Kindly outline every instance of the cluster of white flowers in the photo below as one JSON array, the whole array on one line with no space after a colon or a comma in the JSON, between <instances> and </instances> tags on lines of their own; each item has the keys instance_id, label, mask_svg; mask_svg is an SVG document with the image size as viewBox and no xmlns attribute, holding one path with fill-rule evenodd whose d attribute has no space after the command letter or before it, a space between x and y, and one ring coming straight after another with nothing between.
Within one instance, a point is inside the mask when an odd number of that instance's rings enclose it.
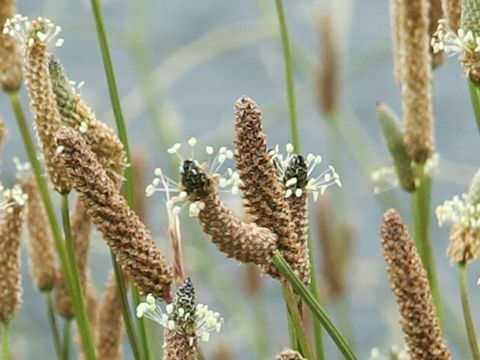
<instances>
[{"instance_id":1,"label":"cluster of white flowers","mask_svg":"<svg viewBox=\"0 0 480 360\"><path fill-rule=\"evenodd\" d=\"M184 323L194 317L195 330L196 336L204 342L208 342L210 337L210 332L220 332L222 326L224 321L218 312L210 311L207 305L200 304L196 304L194 313L190 312L186 309L179 307L175 308L175 304L167 304L164 311L151 294L146 296L146 301L141 303L137 307L136 312L137 318L146 317L156 322L165 328L171 331L182 331ZM189 340L193 344L193 338Z\"/></svg>"},{"instance_id":2,"label":"cluster of white flowers","mask_svg":"<svg viewBox=\"0 0 480 360\"><path fill-rule=\"evenodd\" d=\"M439 23L438 27L431 41L431 45L435 53L443 51L447 53L456 54L464 52L473 53L480 52L480 36L476 36L472 31L466 31L460 28L456 33L448 27L446 20L442 19Z\"/></svg>"},{"instance_id":3,"label":"cluster of white flowers","mask_svg":"<svg viewBox=\"0 0 480 360\"><path fill-rule=\"evenodd\" d=\"M221 191L228 192L235 195L238 193L241 181L237 172L228 167L221 173L220 172L228 160L232 160L234 156L233 151L224 146L219 147L216 151L214 147L209 145L204 148L204 153L208 159L202 162L194 160L208 175L217 179ZM180 190L180 184L165 175L161 168L157 168L153 171L155 176L151 184L146 187L146 195L150 197L156 192L161 192L165 193L166 199L167 210L177 216L186 201L187 196L186 192ZM195 150L198 144L197 138L191 137L187 143L189 147L188 153L188 157L181 153L182 144L177 143L167 149L167 153L177 156L180 161L180 170L185 159L195 159ZM201 202L194 202L189 205L189 216L196 217L198 213L205 205ZM175 194L175 196L170 195Z\"/></svg>"},{"instance_id":4,"label":"cluster of white flowers","mask_svg":"<svg viewBox=\"0 0 480 360\"><path fill-rule=\"evenodd\" d=\"M37 42L52 43L58 47L62 46L64 40L61 38L55 39L61 31L61 27L54 24L49 20L40 17L33 21L26 17L18 14L9 19L7 19L3 28L3 33L19 39L24 46L31 47Z\"/></svg>"},{"instance_id":5,"label":"cluster of white flowers","mask_svg":"<svg viewBox=\"0 0 480 360\"><path fill-rule=\"evenodd\" d=\"M463 194L460 196L455 196L450 200L445 201L444 204L437 207L435 212L438 220L439 226L441 226L446 223L459 223L469 228L475 229L476 228L480 228L480 204L474 205L469 202L467 194Z\"/></svg>"},{"instance_id":6,"label":"cluster of white flowers","mask_svg":"<svg viewBox=\"0 0 480 360\"><path fill-rule=\"evenodd\" d=\"M28 199L28 195L25 193L23 191L19 185L15 185L13 188L4 190L3 186L0 184L0 191L2 191L3 196L3 200L0 204L0 208L9 211L12 205L17 204L21 206L25 205Z\"/></svg>"},{"instance_id":7,"label":"cluster of white flowers","mask_svg":"<svg viewBox=\"0 0 480 360\"><path fill-rule=\"evenodd\" d=\"M304 160L306 169L306 183L303 188L297 186L299 179L296 177L291 177L285 182L286 190L285 197L288 198L292 196L300 197L305 192L312 194L313 200L317 202L319 195L323 195L327 188L333 185L342 186L339 175L335 170L333 166L329 165L326 170L322 171L319 175L312 177L312 174L317 166L322 163L322 156L309 153ZM279 178L283 180L294 159L298 159L298 155L294 153L294 146L288 143L285 147L286 154L281 154L279 145L277 145L269 152L271 160L276 166Z\"/></svg>"}]
</instances>

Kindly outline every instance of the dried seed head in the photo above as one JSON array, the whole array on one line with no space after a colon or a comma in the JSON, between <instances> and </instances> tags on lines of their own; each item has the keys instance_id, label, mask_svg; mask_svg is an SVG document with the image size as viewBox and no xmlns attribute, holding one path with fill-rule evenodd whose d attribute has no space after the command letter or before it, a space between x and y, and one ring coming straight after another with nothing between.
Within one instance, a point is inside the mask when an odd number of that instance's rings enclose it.
<instances>
[{"instance_id":1,"label":"dried seed head","mask_svg":"<svg viewBox=\"0 0 480 360\"><path fill-rule=\"evenodd\" d=\"M0 322L7 323L11 319L20 308L22 291L21 283L20 248L23 225L24 221L25 197L20 188L16 187L12 191L8 190L4 193L6 201L11 204L8 208L4 209L2 219L0 223Z\"/></svg>"},{"instance_id":2,"label":"dried seed head","mask_svg":"<svg viewBox=\"0 0 480 360\"><path fill-rule=\"evenodd\" d=\"M446 13L446 17L448 21L448 27L456 33L461 27L462 6L463 0L443 0L443 6Z\"/></svg>"},{"instance_id":3,"label":"dried seed head","mask_svg":"<svg viewBox=\"0 0 480 360\"><path fill-rule=\"evenodd\" d=\"M103 233L104 237L124 271L131 277L142 293L150 293L159 298L170 299L170 286L173 276L172 270L164 255L157 247L149 232L133 211L129 207L125 199L120 193L116 185L109 177L96 158L94 153L89 149L84 139L74 129L63 129L56 134L55 141L55 147L60 148L59 155L60 164L65 168L74 187L81 195L82 200L88 214L99 231Z\"/></svg>"},{"instance_id":4,"label":"dried seed head","mask_svg":"<svg viewBox=\"0 0 480 360\"><path fill-rule=\"evenodd\" d=\"M27 218L27 225L29 236L30 274L35 285L40 291L49 291L54 287L56 279L56 270L55 265L56 257L52 235L48 224L48 220L44 204L40 196L39 190L35 180L32 176L21 178L21 185L24 192L28 195Z\"/></svg>"},{"instance_id":5,"label":"dried seed head","mask_svg":"<svg viewBox=\"0 0 480 360\"><path fill-rule=\"evenodd\" d=\"M221 251L241 262L250 262L261 266L265 271L274 276L278 274L271 262L273 254L277 247L278 236L267 228L261 227L254 223L244 223L228 209L220 199L213 179L207 176L196 163L187 159L182 166L181 181L184 190L191 201L202 204L199 209L198 216L204 230Z\"/></svg>"},{"instance_id":6,"label":"dried seed head","mask_svg":"<svg viewBox=\"0 0 480 360\"><path fill-rule=\"evenodd\" d=\"M48 45L60 31L59 27L52 24L49 20L40 18L31 21L18 15L7 22L5 29L13 36L19 38L22 43L25 53L25 74L29 96L31 101L31 108L34 118L38 137L44 156L49 176L56 190L62 193L68 192L71 187L66 178L65 170L58 166L57 149L54 144L54 134L62 127L61 118L55 100L55 96L53 92L48 69Z\"/></svg>"},{"instance_id":7,"label":"dried seed head","mask_svg":"<svg viewBox=\"0 0 480 360\"><path fill-rule=\"evenodd\" d=\"M98 160L105 169L108 175L120 186L123 179L123 174L127 163L126 154L123 146L113 130L109 128L103 123L97 120L94 113L87 105L82 96L78 94L72 83L67 77L65 72L59 60L53 56L50 55L48 65L52 87L63 125L76 129L83 137L88 145L95 154ZM81 87L82 83L77 86Z\"/></svg>"},{"instance_id":8,"label":"dried seed head","mask_svg":"<svg viewBox=\"0 0 480 360\"><path fill-rule=\"evenodd\" d=\"M426 0L403 1L402 4L405 8L405 13L401 27L403 43L402 48L404 58L402 72L403 81L402 90L403 111L405 120L405 142L407 151L411 158L418 163L424 163L431 155L434 147L433 128L433 116L431 78L431 57L429 51L429 40L428 29L429 25L428 12L428 5Z\"/></svg>"},{"instance_id":9,"label":"dried seed head","mask_svg":"<svg viewBox=\"0 0 480 360\"><path fill-rule=\"evenodd\" d=\"M284 348L281 353L278 354L275 359L278 360L306 360L301 354L296 351L293 350L288 348Z\"/></svg>"},{"instance_id":10,"label":"dried seed head","mask_svg":"<svg viewBox=\"0 0 480 360\"><path fill-rule=\"evenodd\" d=\"M402 318L401 323L407 345L412 358L417 359L431 360L436 359L441 360L452 359L437 319L427 275L417 251L414 242L410 236L407 228L398 213L391 208L385 213L381 230L381 240L384 250L384 255L387 265L387 269L390 275L390 282L399 307Z\"/></svg>"},{"instance_id":11,"label":"dried seed head","mask_svg":"<svg viewBox=\"0 0 480 360\"><path fill-rule=\"evenodd\" d=\"M235 124L236 133L235 144L236 148L235 154L237 169L242 181L241 188L243 192L244 205L253 222L262 227L268 228L279 235L279 249L288 248L295 242L297 237L294 231L294 225L290 218L290 210L285 198L285 191L283 183L277 176L277 170L269 154L266 136L263 132L262 123L262 113L255 102L247 97L243 97L235 102L235 113L236 117Z\"/></svg>"},{"instance_id":12,"label":"dried seed head","mask_svg":"<svg viewBox=\"0 0 480 360\"><path fill-rule=\"evenodd\" d=\"M124 333L124 326L122 312L122 305L116 282L115 274L111 273L108 280L103 298L99 310L99 318L96 345L97 355L99 359L110 360L120 360L122 357L122 341Z\"/></svg>"},{"instance_id":13,"label":"dried seed head","mask_svg":"<svg viewBox=\"0 0 480 360\"><path fill-rule=\"evenodd\" d=\"M320 61L320 66L317 83L318 98L321 111L327 118L331 118L335 113L337 109L339 100L340 74L340 67L339 50L337 44L336 33L331 15L324 13L319 15L319 33L322 45L322 49Z\"/></svg>"},{"instance_id":14,"label":"dried seed head","mask_svg":"<svg viewBox=\"0 0 480 360\"><path fill-rule=\"evenodd\" d=\"M18 90L21 86L23 78L23 64L21 52L17 42L10 36L5 31L0 31L0 59L3 59L0 63L0 86L7 92ZM4 0L0 5L0 30L3 28L8 19L15 15L15 6L16 0Z\"/></svg>"}]
</instances>

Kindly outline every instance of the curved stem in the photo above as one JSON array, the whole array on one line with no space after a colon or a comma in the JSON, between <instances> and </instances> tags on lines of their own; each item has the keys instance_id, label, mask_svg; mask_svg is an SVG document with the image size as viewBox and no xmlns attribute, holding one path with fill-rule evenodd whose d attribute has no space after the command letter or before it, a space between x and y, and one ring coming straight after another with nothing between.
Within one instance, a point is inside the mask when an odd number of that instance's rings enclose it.
<instances>
[{"instance_id":1,"label":"curved stem","mask_svg":"<svg viewBox=\"0 0 480 360\"><path fill-rule=\"evenodd\" d=\"M56 354L58 360L62 359L62 343L58 328L58 326L55 314L52 298L52 293L50 289L44 293L45 302L46 304L49 323Z\"/></svg>"},{"instance_id":2,"label":"curved stem","mask_svg":"<svg viewBox=\"0 0 480 360\"><path fill-rule=\"evenodd\" d=\"M459 269L460 287L462 306L465 323L467 334L472 356L474 360L480 360L480 352L479 348L475 329L472 316L471 311L468 294L468 287L466 265L464 262L458 264Z\"/></svg>"},{"instance_id":3,"label":"curved stem","mask_svg":"<svg viewBox=\"0 0 480 360\"><path fill-rule=\"evenodd\" d=\"M80 276L78 268L70 222L69 203L68 194L62 194L61 198L62 220L64 231L66 245L66 249L68 260L71 265L71 273L74 279L76 279L74 286L69 291L73 302L78 304L75 308L75 317L77 321L82 340L82 345L87 359L96 359L95 348L91 329L84 299L83 289L80 280Z\"/></svg>"},{"instance_id":4,"label":"curved stem","mask_svg":"<svg viewBox=\"0 0 480 360\"><path fill-rule=\"evenodd\" d=\"M1 332L2 340L2 360L10 360L11 358L10 345L10 330L9 323L7 322L2 322L2 334Z\"/></svg>"},{"instance_id":5,"label":"curved stem","mask_svg":"<svg viewBox=\"0 0 480 360\"><path fill-rule=\"evenodd\" d=\"M72 321L69 319L64 319L63 330L63 350L62 359L64 360L68 360L70 359L71 347L71 340L72 342L71 335L71 326Z\"/></svg>"},{"instance_id":6,"label":"curved stem","mask_svg":"<svg viewBox=\"0 0 480 360\"><path fill-rule=\"evenodd\" d=\"M273 258L273 263L289 282L304 302L308 305L312 312L313 316L319 320L323 326L346 359L351 360L356 360L357 357L343 335L336 327L323 308L318 303L313 295L293 271L279 252L277 251L276 255Z\"/></svg>"},{"instance_id":7,"label":"curved stem","mask_svg":"<svg viewBox=\"0 0 480 360\"><path fill-rule=\"evenodd\" d=\"M285 64L285 68L287 92L289 108L291 130L292 134L292 143L296 152L300 153L301 149L298 126L298 119L297 104L295 92L294 74L293 65L289 41L288 30L284 8L283 0L276 0L277 16L278 16L279 26Z\"/></svg>"}]
</instances>

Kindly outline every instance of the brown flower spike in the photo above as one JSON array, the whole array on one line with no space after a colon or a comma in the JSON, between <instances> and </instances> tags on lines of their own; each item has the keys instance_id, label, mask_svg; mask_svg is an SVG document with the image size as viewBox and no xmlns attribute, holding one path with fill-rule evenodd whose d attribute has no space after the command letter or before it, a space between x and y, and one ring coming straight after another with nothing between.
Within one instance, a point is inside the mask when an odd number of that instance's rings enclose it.
<instances>
[{"instance_id":1,"label":"brown flower spike","mask_svg":"<svg viewBox=\"0 0 480 360\"><path fill-rule=\"evenodd\" d=\"M186 160L183 164L181 178L182 187L192 202L198 202L199 210L198 217L204 230L221 251L241 262L250 262L259 265L269 274L276 276L276 272L271 262L274 253L277 247L278 236L267 228L261 227L254 223L244 223L228 209L220 199L215 185L215 181L211 178L192 160Z\"/></svg>"},{"instance_id":2,"label":"brown flower spike","mask_svg":"<svg viewBox=\"0 0 480 360\"><path fill-rule=\"evenodd\" d=\"M21 192L18 188L6 193L5 200L13 204L4 210L2 219L0 223L0 321L7 324L19 309L21 305L21 301L22 289L21 285L20 246L22 232L24 221L24 216L25 208ZM16 200L15 191L20 191L19 200Z\"/></svg>"},{"instance_id":3,"label":"brown flower spike","mask_svg":"<svg viewBox=\"0 0 480 360\"><path fill-rule=\"evenodd\" d=\"M277 170L269 155L267 140L262 128L262 113L255 102L247 97L241 97L235 104L235 113L236 117L235 126L236 131L235 146L235 157L237 161L237 169L242 181L241 188L243 192L244 205L253 222L259 226L267 228L274 232L278 235L278 248L293 270L297 271L304 282L308 283L309 277L305 269L306 265L304 256L303 239L298 240L298 235L295 231L296 225L291 217L291 210L289 204L285 198L285 186L277 175Z\"/></svg>"},{"instance_id":4,"label":"brown flower spike","mask_svg":"<svg viewBox=\"0 0 480 360\"><path fill-rule=\"evenodd\" d=\"M28 195L27 214L27 226L29 235L30 271L31 277L36 287L41 291L49 291L55 286L56 276L56 270L55 266L56 258L53 240L44 205L41 199L38 187L34 178L32 176L21 179L21 185L24 192Z\"/></svg>"},{"instance_id":5,"label":"brown flower spike","mask_svg":"<svg viewBox=\"0 0 480 360\"><path fill-rule=\"evenodd\" d=\"M16 40L1 31L7 19L11 18L15 13L15 6L16 0L3 0L0 4L0 60L0 85L6 92L13 92L18 90L21 86L23 78L23 70L22 55Z\"/></svg>"},{"instance_id":6,"label":"brown flower spike","mask_svg":"<svg viewBox=\"0 0 480 360\"><path fill-rule=\"evenodd\" d=\"M403 112L405 121L405 142L408 155L416 162L422 164L429 158L433 151L434 146L433 127L434 122L432 100L431 71L431 58L430 54L428 6L427 0L413 0L411 1L401 1L400 6L404 6L404 14L400 28L401 33L400 38L402 42L401 46L402 56L401 67Z\"/></svg>"},{"instance_id":7,"label":"brown flower spike","mask_svg":"<svg viewBox=\"0 0 480 360\"><path fill-rule=\"evenodd\" d=\"M96 158L94 153L89 149L84 139L74 129L63 129L56 134L55 144L58 149L60 163L65 169L76 190L81 194L81 198L89 216L98 229L102 232L107 243L116 256L118 262L126 273L131 277L142 293L146 294L150 293L156 298L170 299L170 286L173 276L172 270L165 257L157 247L150 233L136 215L129 207L125 199L120 193L116 185L109 177Z\"/></svg>"},{"instance_id":8,"label":"brown flower spike","mask_svg":"<svg viewBox=\"0 0 480 360\"><path fill-rule=\"evenodd\" d=\"M124 329L121 299L118 290L114 273L111 273L109 277L103 298L99 310L99 317L96 343L97 355L100 360L120 360L122 357L122 341Z\"/></svg>"},{"instance_id":9,"label":"brown flower spike","mask_svg":"<svg viewBox=\"0 0 480 360\"><path fill-rule=\"evenodd\" d=\"M390 275L390 282L399 307L402 318L401 323L405 338L412 359L421 360L448 360L452 358L447 346L437 319L430 288L426 273L413 241L406 226L399 215L395 210L391 209L384 214L383 223L381 227L381 242L384 249L384 255L387 265L387 269Z\"/></svg>"}]
</instances>

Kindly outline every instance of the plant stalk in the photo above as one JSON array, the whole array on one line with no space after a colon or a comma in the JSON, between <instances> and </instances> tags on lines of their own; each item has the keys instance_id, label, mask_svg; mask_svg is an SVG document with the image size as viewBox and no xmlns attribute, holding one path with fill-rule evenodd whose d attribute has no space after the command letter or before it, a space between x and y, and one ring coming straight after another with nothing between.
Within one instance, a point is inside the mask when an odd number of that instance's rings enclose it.
<instances>
[{"instance_id":1,"label":"plant stalk","mask_svg":"<svg viewBox=\"0 0 480 360\"><path fill-rule=\"evenodd\" d=\"M70 319L66 319L64 320L63 329L63 354L62 359L64 360L68 360L70 359L71 347L71 341L72 343L71 335L71 331L72 323Z\"/></svg>"},{"instance_id":2,"label":"plant stalk","mask_svg":"<svg viewBox=\"0 0 480 360\"><path fill-rule=\"evenodd\" d=\"M466 329L472 357L475 360L480 360L480 351L478 346L478 342L474 324L469 301L468 291L467 270L467 266L464 261L458 264L459 270L460 289L462 306Z\"/></svg>"},{"instance_id":3,"label":"plant stalk","mask_svg":"<svg viewBox=\"0 0 480 360\"><path fill-rule=\"evenodd\" d=\"M10 341L10 327L8 322L2 322L2 334L1 332L2 340L2 360L11 360Z\"/></svg>"},{"instance_id":4,"label":"plant stalk","mask_svg":"<svg viewBox=\"0 0 480 360\"><path fill-rule=\"evenodd\" d=\"M128 138L126 125L124 119L112 61L110 53L108 41L101 5L99 0L91 0L91 5L93 13L99 41L110 97L112 107L116 123L118 135L125 149L127 160L130 165L125 170L125 179L126 177L125 192L126 200L131 208L135 210L134 176L131 159L131 155ZM137 319L137 323L140 330L140 337L143 348L144 360L151 360L152 356L151 349L144 319ZM138 290L134 289L133 292L135 306L139 305L139 300ZM129 311L128 307L122 312L125 314ZM121 273L116 277L121 280ZM134 338L132 333L129 338ZM122 295L125 299L127 295Z\"/></svg>"},{"instance_id":5,"label":"plant stalk","mask_svg":"<svg viewBox=\"0 0 480 360\"><path fill-rule=\"evenodd\" d=\"M294 73L293 64L290 47L287 23L284 9L283 0L275 0L279 24L281 41L282 45L285 65L285 69L287 93L289 108L291 130L292 134L292 143L296 152L300 154L301 148L298 125L298 117L297 104L295 92Z\"/></svg>"},{"instance_id":6,"label":"plant stalk","mask_svg":"<svg viewBox=\"0 0 480 360\"><path fill-rule=\"evenodd\" d=\"M436 268L430 232L430 219L431 213L430 209L431 197L431 180L429 176L425 174L423 165L418 165L417 181L418 181L416 190L412 194L413 209L415 233L415 241L420 256L427 273L438 318L443 329L443 309Z\"/></svg>"},{"instance_id":7,"label":"plant stalk","mask_svg":"<svg viewBox=\"0 0 480 360\"><path fill-rule=\"evenodd\" d=\"M43 175L42 168L38 159L36 149L26 121L25 115L20 100L19 91L8 92L15 115L26 151L28 155L38 186L42 200L44 204L54 239L55 245L65 277L68 291L71 295L75 313L80 315L82 312L82 305L78 296L81 287L79 278L74 276L74 268L73 263L69 260L61 229L55 214L55 209L49 191L46 179ZM85 330L85 324L81 324L82 319L79 316L77 319L82 339L86 345L90 344L87 354L87 359L92 360L96 359L92 341L88 339L88 334ZM83 308L85 310L84 303Z\"/></svg>"},{"instance_id":8,"label":"plant stalk","mask_svg":"<svg viewBox=\"0 0 480 360\"><path fill-rule=\"evenodd\" d=\"M48 319L56 354L58 360L62 359L62 343L55 314L52 298L52 292L53 291L49 290L44 293L45 303L46 303Z\"/></svg>"},{"instance_id":9,"label":"plant stalk","mask_svg":"<svg viewBox=\"0 0 480 360\"><path fill-rule=\"evenodd\" d=\"M312 312L313 316L319 320L334 342L347 360L356 360L357 357L345 338L336 327L324 310L319 304L313 295L293 271L279 252L277 251L276 255L273 258L273 263L285 277L303 301L308 305Z\"/></svg>"},{"instance_id":10,"label":"plant stalk","mask_svg":"<svg viewBox=\"0 0 480 360\"><path fill-rule=\"evenodd\" d=\"M61 201L62 219L64 230L66 249L68 260L71 265L71 273L73 278L77 280L72 288L69 290L73 303L78 305L74 308L75 312L75 317L77 321L82 340L82 345L87 359L96 359L95 346L84 299L84 292L80 280L80 276L77 263L70 222L69 201L68 194L61 194Z\"/></svg>"},{"instance_id":11,"label":"plant stalk","mask_svg":"<svg viewBox=\"0 0 480 360\"><path fill-rule=\"evenodd\" d=\"M480 132L480 89L479 85L475 84L471 79L468 79L469 88L470 92L471 100L474 112L476 123L479 130Z\"/></svg>"}]
</instances>

